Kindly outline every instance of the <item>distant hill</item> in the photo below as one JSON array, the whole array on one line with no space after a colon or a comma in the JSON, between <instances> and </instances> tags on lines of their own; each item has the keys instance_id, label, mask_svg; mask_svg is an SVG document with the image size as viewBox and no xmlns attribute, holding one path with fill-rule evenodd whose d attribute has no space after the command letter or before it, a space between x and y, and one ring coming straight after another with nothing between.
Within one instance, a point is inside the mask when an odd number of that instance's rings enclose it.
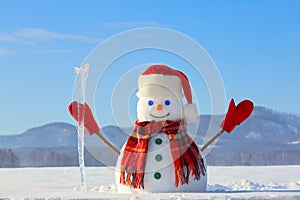
<instances>
[{"instance_id":1,"label":"distant hill","mask_svg":"<svg viewBox=\"0 0 300 200\"><path fill-rule=\"evenodd\" d=\"M26 131L23 134L10 136L0 136L0 148L6 147L11 148L37 147L76 147L77 143L76 128L72 125L64 123L51 123L43 126L33 128Z\"/></svg>"},{"instance_id":2,"label":"distant hill","mask_svg":"<svg viewBox=\"0 0 300 200\"><path fill-rule=\"evenodd\" d=\"M0 167L36 167L59 166L73 166L78 165L77 138L77 132L75 126L64 123L52 123L42 126L33 128L26 131L22 134L18 135L4 136L0 136ZM86 151L86 159L90 165L101 165L101 163L99 162Z\"/></svg>"},{"instance_id":3,"label":"distant hill","mask_svg":"<svg viewBox=\"0 0 300 200\"><path fill-rule=\"evenodd\" d=\"M209 165L277 165L300 164L300 117L292 114L282 113L263 107L255 107L253 114L242 125L238 127L230 134L224 133L219 140L216 145L212 146L210 152L206 157L207 161ZM77 134L75 126L64 123L51 123L43 126L30 129L19 135L4 136L0 136L0 167L10 167L71 166L78 165L77 156ZM86 151L86 165L102 165L97 159L107 165L114 165L117 156L110 150L95 136L86 136L85 143L88 151ZM195 139L199 147L214 134L206 136L207 132L212 133L216 133L224 116L216 116L204 115L199 117L198 123L189 125L190 130L196 130L197 134ZM121 128L113 126L107 126L102 129L103 134L117 146L121 149L132 129L133 128Z\"/></svg>"},{"instance_id":4,"label":"distant hill","mask_svg":"<svg viewBox=\"0 0 300 200\"><path fill-rule=\"evenodd\" d=\"M230 134L224 134L217 144L217 148L214 148L207 158L209 163L216 165L280 165L300 164L300 117L292 114L282 113L262 107L256 107L253 114L245 122L242 126L238 127Z\"/></svg>"}]
</instances>

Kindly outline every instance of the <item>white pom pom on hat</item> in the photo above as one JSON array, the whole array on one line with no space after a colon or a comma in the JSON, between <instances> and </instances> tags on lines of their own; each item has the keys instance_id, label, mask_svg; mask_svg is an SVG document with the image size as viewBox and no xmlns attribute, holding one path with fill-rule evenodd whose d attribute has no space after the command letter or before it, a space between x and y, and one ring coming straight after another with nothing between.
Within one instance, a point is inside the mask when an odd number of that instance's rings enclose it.
<instances>
[{"instance_id":1,"label":"white pom pom on hat","mask_svg":"<svg viewBox=\"0 0 300 200\"><path fill-rule=\"evenodd\" d=\"M175 96L178 98L182 98L184 92L184 96L188 102L184 107L183 113L183 117L190 121L194 121L198 118L198 114L196 105L192 103L192 94L190 85L187 76L182 72L171 68L165 65L152 65L143 72L139 77L138 81L138 85L139 89L137 95L138 97L159 96Z\"/></svg>"}]
</instances>

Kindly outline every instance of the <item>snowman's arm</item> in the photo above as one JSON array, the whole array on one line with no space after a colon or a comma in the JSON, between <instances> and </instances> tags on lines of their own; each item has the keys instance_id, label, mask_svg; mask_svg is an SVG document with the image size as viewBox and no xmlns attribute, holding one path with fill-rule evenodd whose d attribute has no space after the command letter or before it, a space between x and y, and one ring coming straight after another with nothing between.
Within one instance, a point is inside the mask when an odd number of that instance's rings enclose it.
<instances>
[{"instance_id":1,"label":"snowman's arm","mask_svg":"<svg viewBox=\"0 0 300 200\"><path fill-rule=\"evenodd\" d=\"M254 103L248 100L244 100L237 105L235 105L235 103L233 99L231 99L228 109L228 111L221 125L220 124L221 129L218 133L201 148L201 152L203 152L210 145L219 137L223 134L224 130L225 131L229 133L238 125L239 125L248 118L251 114L254 108Z\"/></svg>"},{"instance_id":2,"label":"snowman's arm","mask_svg":"<svg viewBox=\"0 0 300 200\"><path fill-rule=\"evenodd\" d=\"M101 134L100 129L100 128L95 120L91 110L87 103L82 104L75 101L73 101L69 106L68 108L70 113L75 120L78 121L79 124L83 124L85 128L89 135L91 135L95 134L107 145L116 153L119 155L120 155L120 150L119 150Z\"/></svg>"},{"instance_id":3,"label":"snowman's arm","mask_svg":"<svg viewBox=\"0 0 300 200\"><path fill-rule=\"evenodd\" d=\"M119 150L108 141L99 131L95 133L104 143L110 147L113 151L119 155L120 155L120 150Z\"/></svg>"},{"instance_id":4,"label":"snowman's arm","mask_svg":"<svg viewBox=\"0 0 300 200\"><path fill-rule=\"evenodd\" d=\"M200 150L202 152L206 150L208 146L212 144L216 139L222 135L225 130L223 129L221 129L217 134L204 145Z\"/></svg>"}]
</instances>

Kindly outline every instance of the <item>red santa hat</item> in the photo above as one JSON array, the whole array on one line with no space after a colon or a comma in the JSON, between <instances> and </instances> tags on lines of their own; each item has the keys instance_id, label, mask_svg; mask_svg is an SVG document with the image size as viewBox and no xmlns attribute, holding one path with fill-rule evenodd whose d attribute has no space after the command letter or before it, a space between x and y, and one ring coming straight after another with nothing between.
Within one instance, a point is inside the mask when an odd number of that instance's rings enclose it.
<instances>
[{"instance_id":1,"label":"red santa hat","mask_svg":"<svg viewBox=\"0 0 300 200\"><path fill-rule=\"evenodd\" d=\"M181 99L181 98L185 97L188 103L184 107L183 113L183 117L187 119L192 121L196 120L198 116L197 111L196 105L192 103L192 94L190 85L187 76L182 72L171 68L165 65L153 65L148 68L139 76L138 83L138 91L137 96L140 97L163 96L169 97L174 96Z\"/></svg>"}]
</instances>

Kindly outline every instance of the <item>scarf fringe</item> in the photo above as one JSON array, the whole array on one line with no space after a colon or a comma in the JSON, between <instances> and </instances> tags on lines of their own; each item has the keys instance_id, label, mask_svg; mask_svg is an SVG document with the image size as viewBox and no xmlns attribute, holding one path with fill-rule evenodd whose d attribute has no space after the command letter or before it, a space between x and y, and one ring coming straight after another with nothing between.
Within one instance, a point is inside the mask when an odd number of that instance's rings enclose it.
<instances>
[{"instance_id":1,"label":"scarf fringe","mask_svg":"<svg viewBox=\"0 0 300 200\"><path fill-rule=\"evenodd\" d=\"M204 162L203 159L200 159L200 162L197 161L187 166L181 167L176 167L175 172L175 182L174 184L177 188L179 184L180 185L189 184L190 182L190 175L192 175L194 176L194 180L200 180L202 173L202 177L206 175L206 170L204 166Z\"/></svg>"},{"instance_id":2,"label":"scarf fringe","mask_svg":"<svg viewBox=\"0 0 300 200\"><path fill-rule=\"evenodd\" d=\"M130 186L134 188L144 188L143 182L144 174L142 173L135 173L129 172L121 171L120 179L120 183L127 186Z\"/></svg>"}]
</instances>

